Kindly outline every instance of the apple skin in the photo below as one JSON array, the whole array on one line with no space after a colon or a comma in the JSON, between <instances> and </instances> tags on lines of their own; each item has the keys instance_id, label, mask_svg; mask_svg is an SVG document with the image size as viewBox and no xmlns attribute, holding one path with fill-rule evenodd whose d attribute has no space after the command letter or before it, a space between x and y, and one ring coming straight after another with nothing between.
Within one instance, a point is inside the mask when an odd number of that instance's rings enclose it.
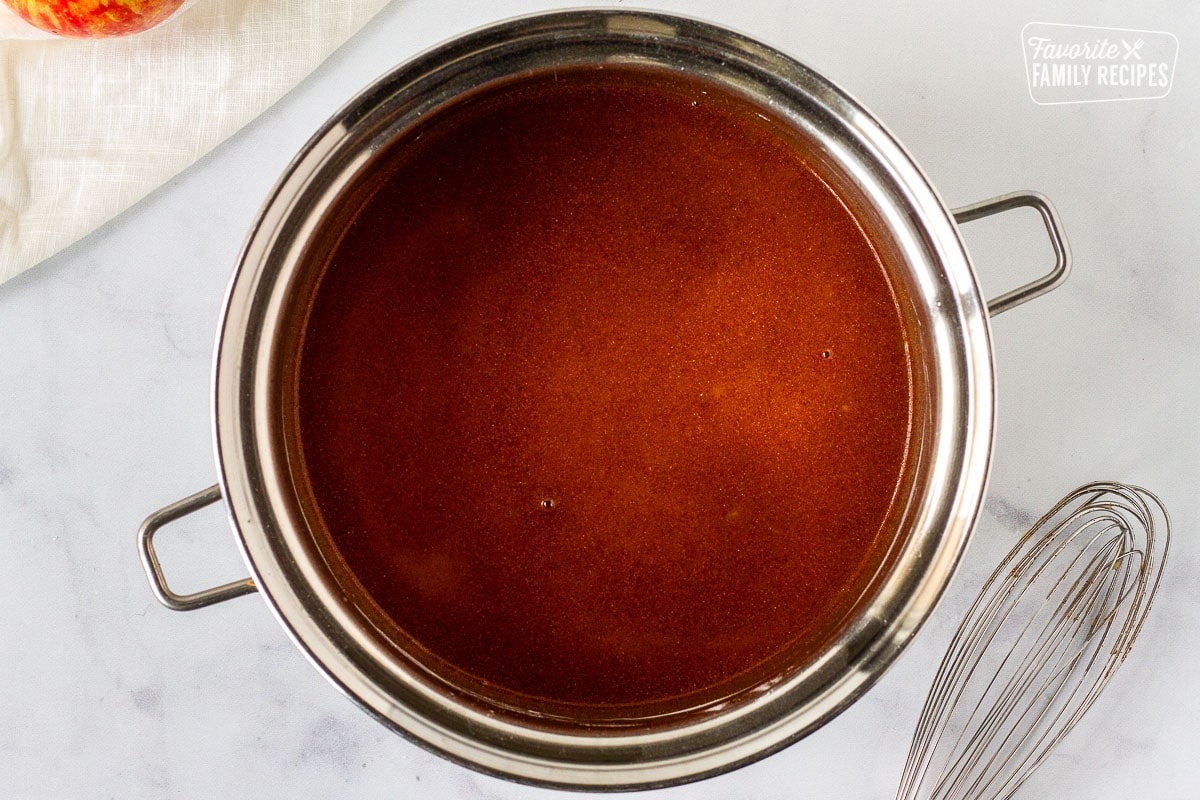
<instances>
[{"instance_id":1,"label":"apple skin","mask_svg":"<svg viewBox=\"0 0 1200 800\"><path fill-rule=\"evenodd\" d=\"M179 8L185 0L3 0L20 16L38 28L60 36L78 38L104 38L142 32L162 22Z\"/></svg>"}]
</instances>

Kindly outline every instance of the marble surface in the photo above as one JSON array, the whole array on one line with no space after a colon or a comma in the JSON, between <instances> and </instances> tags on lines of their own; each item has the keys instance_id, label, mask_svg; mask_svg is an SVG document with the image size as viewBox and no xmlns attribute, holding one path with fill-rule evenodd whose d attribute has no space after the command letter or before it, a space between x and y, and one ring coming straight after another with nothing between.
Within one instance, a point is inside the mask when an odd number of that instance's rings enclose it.
<instances>
[{"instance_id":1,"label":"marble surface","mask_svg":"<svg viewBox=\"0 0 1200 800\"><path fill-rule=\"evenodd\" d=\"M1021 187L1042 190L1056 202L1075 248L1076 272L1063 289L996 320L994 332L999 407L990 495L965 562L929 624L887 675L860 702L809 738L759 763L705 782L653 793L654 798L875 798L893 796L916 718L938 660L964 608L1015 536L1066 491L1089 480L1107 478L1143 484L1160 494L1173 515L1176 536L1161 594L1133 654L1096 706L1018 796L1186 798L1200 794L1200 694L1193 689L1193 660L1200 660L1200 492L1198 249L1200 206L1200 6L1174 1L974 4L693 0L642 4L691 13L739 29L803 59L857 96L898 134L953 206ZM328 115L376 76L415 53L470 27L552 4L506 0L487 4L415 0L394 3L300 87L232 140L129 212L59 256L0 287L0 734L0 797L375 797L520 798L555 795L476 774L424 752L375 723L331 687L290 643L259 598L253 596L184 616L164 610L151 597L135 553L134 532L147 512L214 482L208 406L211 348L224 286L257 207L293 153ZM1173 31L1181 43L1174 90L1163 100L1038 107L1027 94L1019 35L1030 20ZM1051 258L1035 217L1017 214L964 229L988 294L996 294L1043 269ZM244 574L222 513L210 508L164 537L164 559L175 583L194 589Z\"/></svg>"}]
</instances>

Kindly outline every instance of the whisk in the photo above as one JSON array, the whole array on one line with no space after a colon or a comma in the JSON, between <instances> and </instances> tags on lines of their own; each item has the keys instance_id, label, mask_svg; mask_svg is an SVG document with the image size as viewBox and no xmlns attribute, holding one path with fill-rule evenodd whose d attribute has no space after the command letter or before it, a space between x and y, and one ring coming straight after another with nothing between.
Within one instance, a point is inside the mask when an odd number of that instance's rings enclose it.
<instances>
[{"instance_id":1,"label":"whisk","mask_svg":"<svg viewBox=\"0 0 1200 800\"><path fill-rule=\"evenodd\" d=\"M1160 580L1170 538L1170 522L1162 502L1144 489L1115 483L1091 483L1070 493L1030 529L991 575L948 648L920 717L898 791L899 800L987 800L1011 797L1088 710L1128 654L1143 623Z\"/></svg>"}]
</instances>

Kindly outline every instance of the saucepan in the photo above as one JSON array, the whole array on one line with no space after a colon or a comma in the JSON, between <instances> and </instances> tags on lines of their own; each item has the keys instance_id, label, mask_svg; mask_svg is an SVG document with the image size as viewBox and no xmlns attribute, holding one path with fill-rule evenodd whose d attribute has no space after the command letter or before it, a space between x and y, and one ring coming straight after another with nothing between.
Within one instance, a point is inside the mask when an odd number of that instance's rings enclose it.
<instances>
[{"instance_id":1,"label":"saucepan","mask_svg":"<svg viewBox=\"0 0 1200 800\"><path fill-rule=\"evenodd\" d=\"M1050 201L1036 192L1017 192L958 209L948 208L915 162L876 118L832 82L783 53L711 24L663 14L589 10L552 13L509 21L457 38L402 65L349 102L304 147L270 194L251 229L227 292L214 355L212 423L219 483L150 515L139 532L140 553L156 597L171 609L191 610L258 590L296 644L333 683L379 721L427 748L473 768L519 781L579 789L608 790L666 786L720 773L772 753L821 726L863 694L894 661L930 613L960 560L985 495L994 427L994 384L989 318L1057 287L1069 273L1069 249ZM489 702L433 679L402 654L341 589L307 525L289 470L281 396L292 334L310 284L318 233L344 212L346 197L368 177L381 150L421 117L486 84L535 71L621 62L690 74L769 108L810 141L825 177L866 229L883 231L881 256L907 309L915 349L914 380L922 398L921 434L906 483L898 543L868 600L819 655L734 698L685 714L630 720L619 726L546 719ZM958 228L965 222L1020 207L1039 212L1057 260L1040 279L985 302ZM223 503L252 578L188 595L171 590L154 549L154 538L165 525L211 503Z\"/></svg>"}]
</instances>

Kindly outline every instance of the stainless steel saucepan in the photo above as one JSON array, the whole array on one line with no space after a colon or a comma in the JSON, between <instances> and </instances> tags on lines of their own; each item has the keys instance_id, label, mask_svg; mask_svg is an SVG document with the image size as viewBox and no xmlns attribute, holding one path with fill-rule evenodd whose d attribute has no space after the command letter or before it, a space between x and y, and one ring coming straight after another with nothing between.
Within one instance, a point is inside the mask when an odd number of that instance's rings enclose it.
<instances>
[{"instance_id":1,"label":"stainless steel saucepan","mask_svg":"<svg viewBox=\"0 0 1200 800\"><path fill-rule=\"evenodd\" d=\"M865 692L891 664L935 606L964 548L984 497L993 435L993 370L988 318L1058 286L1069 272L1069 251L1051 204L1036 192L1015 193L951 211L904 149L867 110L821 75L774 49L713 25L672 16L611 10L552 13L505 22L455 39L399 67L350 102L313 137L282 177L253 225L230 284L218 335L213 374L213 428L219 484L154 513L138 532L141 554L155 594L170 609L189 610L258 590L299 647L334 684L384 724L459 763L519 781L584 789L628 789L676 784L725 771L778 750L825 723ZM347 198L369 183L379 152L422 116L485 84L532 71L632 62L654 70L684 71L768 107L811 143L822 173L868 230L875 231L913 346L919 439L896 511L903 534L855 619L819 657L734 697L683 712L622 721L546 719L463 692L430 675L376 629L340 588L306 524L288 466L282 395L290 337L312 290L324 231L347 207ZM1040 211L1058 261L1051 273L985 303L960 235L959 224L1020 206ZM167 523L216 501L224 503L252 578L194 594L171 591L154 550L154 538Z\"/></svg>"}]
</instances>

